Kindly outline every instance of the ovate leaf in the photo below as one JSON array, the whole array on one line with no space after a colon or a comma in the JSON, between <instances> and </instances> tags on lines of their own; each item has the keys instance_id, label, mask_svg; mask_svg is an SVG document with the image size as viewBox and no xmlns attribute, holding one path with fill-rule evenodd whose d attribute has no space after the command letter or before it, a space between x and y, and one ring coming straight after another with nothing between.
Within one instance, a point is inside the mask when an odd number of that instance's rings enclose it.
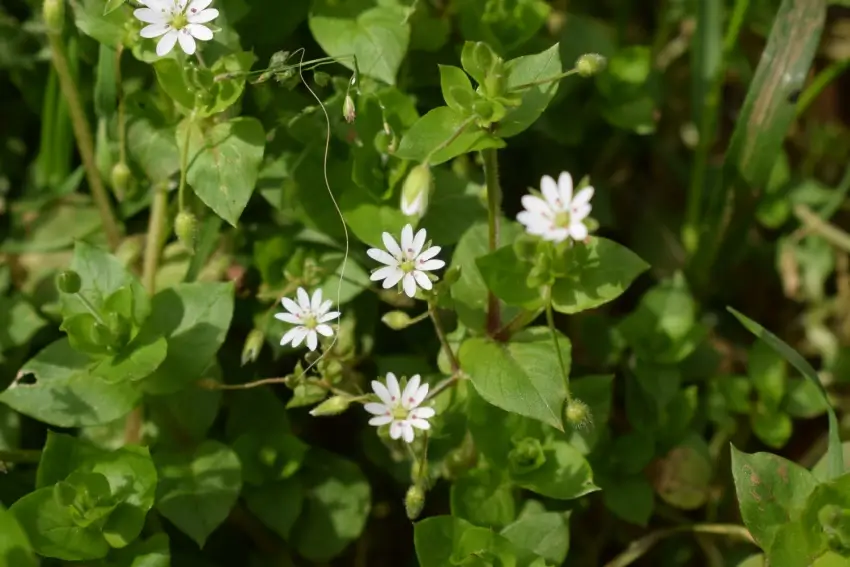
<instances>
[{"instance_id":1,"label":"ovate leaf","mask_svg":"<svg viewBox=\"0 0 850 567\"><path fill-rule=\"evenodd\" d=\"M417 121L404 135L395 154L399 158L428 163L435 165L442 163L462 154L489 148L500 148L505 146L504 142L476 125L463 113L446 106L433 109Z\"/></svg>"},{"instance_id":2,"label":"ovate leaf","mask_svg":"<svg viewBox=\"0 0 850 567\"><path fill-rule=\"evenodd\" d=\"M7 567L37 567L38 563L28 538L24 531L13 514L0 505L0 551L0 565Z\"/></svg>"},{"instance_id":3,"label":"ovate leaf","mask_svg":"<svg viewBox=\"0 0 850 567\"><path fill-rule=\"evenodd\" d=\"M498 123L495 134L503 138L517 135L533 124L542 114L557 92L559 79L526 88L518 89L524 85L556 77L562 72L558 43L545 51L537 54L525 56L510 60L505 63L506 88L521 95L521 102L519 106L509 111L505 117Z\"/></svg>"}]
</instances>

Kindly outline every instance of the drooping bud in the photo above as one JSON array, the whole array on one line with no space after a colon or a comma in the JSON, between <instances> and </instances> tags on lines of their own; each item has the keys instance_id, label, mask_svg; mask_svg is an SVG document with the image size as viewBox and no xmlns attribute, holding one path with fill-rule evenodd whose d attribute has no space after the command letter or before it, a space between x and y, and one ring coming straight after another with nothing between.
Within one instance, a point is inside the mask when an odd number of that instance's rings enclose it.
<instances>
[{"instance_id":1,"label":"drooping bud","mask_svg":"<svg viewBox=\"0 0 850 567\"><path fill-rule=\"evenodd\" d=\"M574 398L568 402L565 411L565 416L567 420L574 428L579 429L589 428L592 424L592 413L589 407L582 401L576 398Z\"/></svg>"},{"instance_id":2,"label":"drooping bud","mask_svg":"<svg viewBox=\"0 0 850 567\"><path fill-rule=\"evenodd\" d=\"M174 226L175 232L179 240L190 252L194 252L197 227L197 221L195 216L191 213L187 211L180 211L176 217Z\"/></svg>"},{"instance_id":3,"label":"drooping bud","mask_svg":"<svg viewBox=\"0 0 850 567\"><path fill-rule=\"evenodd\" d=\"M45 25L49 33L60 34L64 26L65 12L65 0L44 0L42 11Z\"/></svg>"},{"instance_id":4,"label":"drooping bud","mask_svg":"<svg viewBox=\"0 0 850 567\"><path fill-rule=\"evenodd\" d=\"M78 273L72 270L66 270L58 274L56 281L58 289L63 293L72 294L79 292L81 288L81 279Z\"/></svg>"},{"instance_id":5,"label":"drooping bud","mask_svg":"<svg viewBox=\"0 0 850 567\"><path fill-rule=\"evenodd\" d=\"M347 123L353 123L356 117L356 112L355 105L353 99L350 94L346 94L344 101L343 110L343 115Z\"/></svg>"},{"instance_id":6,"label":"drooping bud","mask_svg":"<svg viewBox=\"0 0 850 567\"><path fill-rule=\"evenodd\" d=\"M607 67L607 61L605 57L596 53L590 53L580 56L576 62L576 69L579 75L583 77L589 77L601 73Z\"/></svg>"},{"instance_id":7,"label":"drooping bud","mask_svg":"<svg viewBox=\"0 0 850 567\"><path fill-rule=\"evenodd\" d=\"M408 490L405 497L405 509L408 518L412 521L418 518L421 513L425 503L425 490L418 484L413 484Z\"/></svg>"},{"instance_id":8,"label":"drooping bud","mask_svg":"<svg viewBox=\"0 0 850 567\"><path fill-rule=\"evenodd\" d=\"M416 166L412 169L405 180L402 190L401 201L401 210L406 216L422 218L427 210L431 193L433 189L433 176L428 165L423 163Z\"/></svg>"},{"instance_id":9,"label":"drooping bud","mask_svg":"<svg viewBox=\"0 0 850 567\"><path fill-rule=\"evenodd\" d=\"M337 395L326 400L312 409L309 413L315 417L337 415L344 412L349 406L351 402L351 398L347 396Z\"/></svg>"},{"instance_id":10,"label":"drooping bud","mask_svg":"<svg viewBox=\"0 0 850 567\"><path fill-rule=\"evenodd\" d=\"M255 361L259 355L264 343L264 334L262 330L258 329L253 329L246 338L241 355L241 365L244 366L249 363Z\"/></svg>"},{"instance_id":11,"label":"drooping bud","mask_svg":"<svg viewBox=\"0 0 850 567\"><path fill-rule=\"evenodd\" d=\"M413 322L410 316L406 312L397 310L386 313L381 319L381 321L393 330L401 330L411 325Z\"/></svg>"},{"instance_id":12,"label":"drooping bud","mask_svg":"<svg viewBox=\"0 0 850 567\"><path fill-rule=\"evenodd\" d=\"M116 196L119 200L123 199L127 190L131 176L131 172L126 163L118 161L112 168L110 175L111 184Z\"/></svg>"}]
</instances>

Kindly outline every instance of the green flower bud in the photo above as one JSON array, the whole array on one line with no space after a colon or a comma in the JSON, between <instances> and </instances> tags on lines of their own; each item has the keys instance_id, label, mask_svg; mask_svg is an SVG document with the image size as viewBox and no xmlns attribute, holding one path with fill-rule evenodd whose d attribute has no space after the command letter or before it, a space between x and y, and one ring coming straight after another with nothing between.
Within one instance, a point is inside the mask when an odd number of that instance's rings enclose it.
<instances>
[{"instance_id":1,"label":"green flower bud","mask_svg":"<svg viewBox=\"0 0 850 567\"><path fill-rule=\"evenodd\" d=\"M49 33L57 34L61 33L64 26L65 12L65 0L45 0L43 4L42 12L45 25Z\"/></svg>"},{"instance_id":2,"label":"green flower bud","mask_svg":"<svg viewBox=\"0 0 850 567\"><path fill-rule=\"evenodd\" d=\"M580 56L576 62L576 69L579 75L583 77L590 77L604 71L607 65L607 61L605 57L596 53L590 53Z\"/></svg>"},{"instance_id":3,"label":"green flower bud","mask_svg":"<svg viewBox=\"0 0 850 567\"><path fill-rule=\"evenodd\" d=\"M418 518L421 513L425 503L425 491L419 484L415 484L408 489L405 498L405 508L408 518L412 521Z\"/></svg>"},{"instance_id":4,"label":"green flower bud","mask_svg":"<svg viewBox=\"0 0 850 567\"><path fill-rule=\"evenodd\" d=\"M347 123L353 123L356 117L356 111L354 102L352 97L348 93L344 100L343 111L343 115Z\"/></svg>"},{"instance_id":5,"label":"green flower bud","mask_svg":"<svg viewBox=\"0 0 850 567\"><path fill-rule=\"evenodd\" d=\"M524 438L515 444L508 457L511 470L516 474L524 474L540 468L545 463L546 459L543 449L539 440L534 438Z\"/></svg>"},{"instance_id":6,"label":"green flower bud","mask_svg":"<svg viewBox=\"0 0 850 567\"><path fill-rule=\"evenodd\" d=\"M416 166L412 169L405 180L402 190L400 210L407 216L421 218L427 210L431 193L433 189L434 181L429 165L423 163Z\"/></svg>"},{"instance_id":7,"label":"green flower bud","mask_svg":"<svg viewBox=\"0 0 850 567\"><path fill-rule=\"evenodd\" d=\"M314 417L323 416L328 416L337 415L344 412L349 406L351 402L351 398L348 396L337 395L326 400L312 409L309 413Z\"/></svg>"},{"instance_id":8,"label":"green flower bud","mask_svg":"<svg viewBox=\"0 0 850 567\"><path fill-rule=\"evenodd\" d=\"M253 329L246 338L241 355L241 365L244 366L248 363L256 360L264 344L264 333L259 329Z\"/></svg>"},{"instance_id":9,"label":"green flower bud","mask_svg":"<svg viewBox=\"0 0 850 567\"><path fill-rule=\"evenodd\" d=\"M460 265L455 265L448 269L444 274L442 281L444 285L449 287L456 283L459 279L461 274L462 269Z\"/></svg>"},{"instance_id":10,"label":"green flower bud","mask_svg":"<svg viewBox=\"0 0 850 567\"><path fill-rule=\"evenodd\" d=\"M123 162L117 162L112 168L110 175L110 179L112 187L116 195L120 199L122 199L126 193L131 177L131 172L128 166Z\"/></svg>"},{"instance_id":11,"label":"green flower bud","mask_svg":"<svg viewBox=\"0 0 850 567\"><path fill-rule=\"evenodd\" d=\"M411 317L406 312L397 310L386 313L382 318L381 321L393 330L401 330L411 325L412 321Z\"/></svg>"},{"instance_id":12,"label":"green flower bud","mask_svg":"<svg viewBox=\"0 0 850 567\"><path fill-rule=\"evenodd\" d=\"M321 71L314 71L313 75L314 81L318 86L323 87L327 86L330 82L331 77L328 73Z\"/></svg>"},{"instance_id":13,"label":"green flower bud","mask_svg":"<svg viewBox=\"0 0 850 567\"><path fill-rule=\"evenodd\" d=\"M579 429L589 428L592 424L592 413L589 407L579 399L575 398L568 402L565 411L565 416L567 420L574 428Z\"/></svg>"},{"instance_id":14,"label":"green flower bud","mask_svg":"<svg viewBox=\"0 0 850 567\"><path fill-rule=\"evenodd\" d=\"M187 211L180 211L176 217L174 226L175 232L180 242L190 251L194 252L197 227L197 219L193 214Z\"/></svg>"},{"instance_id":15,"label":"green flower bud","mask_svg":"<svg viewBox=\"0 0 850 567\"><path fill-rule=\"evenodd\" d=\"M72 270L66 270L58 274L56 281L57 286L61 293L72 294L78 293L81 288L81 279L78 273Z\"/></svg>"}]
</instances>

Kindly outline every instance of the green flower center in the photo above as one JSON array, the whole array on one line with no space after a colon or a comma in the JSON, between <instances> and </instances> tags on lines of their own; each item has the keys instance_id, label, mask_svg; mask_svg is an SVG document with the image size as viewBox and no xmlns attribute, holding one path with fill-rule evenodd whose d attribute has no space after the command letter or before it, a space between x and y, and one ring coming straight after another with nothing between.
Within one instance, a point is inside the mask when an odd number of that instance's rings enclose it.
<instances>
[{"instance_id":1,"label":"green flower center","mask_svg":"<svg viewBox=\"0 0 850 567\"><path fill-rule=\"evenodd\" d=\"M566 228L570 227L571 217L569 211L563 211L556 214L554 220L554 224L559 227Z\"/></svg>"},{"instance_id":2,"label":"green flower center","mask_svg":"<svg viewBox=\"0 0 850 567\"><path fill-rule=\"evenodd\" d=\"M185 14L181 12L173 15L170 23L171 27L176 30L180 30L189 24L188 18Z\"/></svg>"},{"instance_id":3,"label":"green flower center","mask_svg":"<svg viewBox=\"0 0 850 567\"><path fill-rule=\"evenodd\" d=\"M409 259L400 263L399 268L406 274L411 272L415 270L415 261Z\"/></svg>"},{"instance_id":4,"label":"green flower center","mask_svg":"<svg viewBox=\"0 0 850 567\"><path fill-rule=\"evenodd\" d=\"M403 407L403 406L399 405L392 409L392 415L395 420L403 420L407 419L408 415L408 410Z\"/></svg>"},{"instance_id":5,"label":"green flower center","mask_svg":"<svg viewBox=\"0 0 850 567\"><path fill-rule=\"evenodd\" d=\"M303 326L309 329L313 329L318 326L318 322L315 316L312 313L305 315L303 322Z\"/></svg>"}]
</instances>

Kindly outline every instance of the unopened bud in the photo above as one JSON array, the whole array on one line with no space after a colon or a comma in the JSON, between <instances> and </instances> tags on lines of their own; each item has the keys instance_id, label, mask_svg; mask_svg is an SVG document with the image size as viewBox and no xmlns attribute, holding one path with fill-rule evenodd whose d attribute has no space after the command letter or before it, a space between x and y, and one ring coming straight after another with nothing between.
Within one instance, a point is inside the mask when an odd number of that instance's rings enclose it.
<instances>
[{"instance_id":1,"label":"unopened bud","mask_svg":"<svg viewBox=\"0 0 850 567\"><path fill-rule=\"evenodd\" d=\"M44 0L42 11L44 21L48 32L55 34L61 33L64 26L65 10L65 0Z\"/></svg>"},{"instance_id":2,"label":"unopened bud","mask_svg":"<svg viewBox=\"0 0 850 567\"><path fill-rule=\"evenodd\" d=\"M66 270L58 274L56 281L58 289L63 293L72 294L79 292L81 288L81 279L78 273L72 270Z\"/></svg>"},{"instance_id":3,"label":"unopened bud","mask_svg":"<svg viewBox=\"0 0 850 567\"><path fill-rule=\"evenodd\" d=\"M460 279L462 268L459 264L449 268L444 274L442 281L445 285L450 287L456 283Z\"/></svg>"},{"instance_id":4,"label":"unopened bud","mask_svg":"<svg viewBox=\"0 0 850 567\"><path fill-rule=\"evenodd\" d=\"M571 399L568 403L565 410L565 416L567 420L574 428L579 429L589 428L592 424L592 413L589 407L585 403L578 399Z\"/></svg>"},{"instance_id":5,"label":"unopened bud","mask_svg":"<svg viewBox=\"0 0 850 567\"><path fill-rule=\"evenodd\" d=\"M419 484L415 484L408 489L405 498L405 509L408 518L412 521L418 518L421 513L425 503L425 491Z\"/></svg>"},{"instance_id":6,"label":"unopened bud","mask_svg":"<svg viewBox=\"0 0 850 567\"><path fill-rule=\"evenodd\" d=\"M328 416L337 415L347 410L351 402L351 397L338 395L328 399L312 409L309 413L313 416Z\"/></svg>"},{"instance_id":7,"label":"unopened bud","mask_svg":"<svg viewBox=\"0 0 850 567\"><path fill-rule=\"evenodd\" d=\"M118 161L112 168L110 175L110 179L112 187L116 195L119 199L123 199L128 187L131 176L131 172L126 163Z\"/></svg>"},{"instance_id":8,"label":"unopened bud","mask_svg":"<svg viewBox=\"0 0 850 567\"><path fill-rule=\"evenodd\" d=\"M589 77L601 73L607 67L607 61L605 57L596 53L590 53L580 56L576 62L576 69L579 75L583 77Z\"/></svg>"},{"instance_id":9,"label":"unopened bud","mask_svg":"<svg viewBox=\"0 0 850 567\"><path fill-rule=\"evenodd\" d=\"M348 123L353 123L356 117L356 111L354 102L352 97L348 94L347 94L344 101L343 110L343 115L345 119Z\"/></svg>"},{"instance_id":10,"label":"unopened bud","mask_svg":"<svg viewBox=\"0 0 850 567\"><path fill-rule=\"evenodd\" d=\"M191 213L187 211L180 211L177 216L174 224L175 232L180 242L190 251L194 253L197 224L196 217Z\"/></svg>"},{"instance_id":11,"label":"unopened bud","mask_svg":"<svg viewBox=\"0 0 850 567\"><path fill-rule=\"evenodd\" d=\"M423 217L428 207L430 194L433 189L433 177L429 166L423 163L418 165L412 169L405 180L402 190L401 203L401 210L407 216Z\"/></svg>"},{"instance_id":12,"label":"unopened bud","mask_svg":"<svg viewBox=\"0 0 850 567\"><path fill-rule=\"evenodd\" d=\"M381 319L383 323L393 330L401 330L411 325L413 321L407 312L397 310L386 313Z\"/></svg>"},{"instance_id":13,"label":"unopened bud","mask_svg":"<svg viewBox=\"0 0 850 567\"><path fill-rule=\"evenodd\" d=\"M241 365L244 366L249 363L255 361L259 355L264 343L264 333L259 329L253 329L246 338L241 357Z\"/></svg>"}]
</instances>

